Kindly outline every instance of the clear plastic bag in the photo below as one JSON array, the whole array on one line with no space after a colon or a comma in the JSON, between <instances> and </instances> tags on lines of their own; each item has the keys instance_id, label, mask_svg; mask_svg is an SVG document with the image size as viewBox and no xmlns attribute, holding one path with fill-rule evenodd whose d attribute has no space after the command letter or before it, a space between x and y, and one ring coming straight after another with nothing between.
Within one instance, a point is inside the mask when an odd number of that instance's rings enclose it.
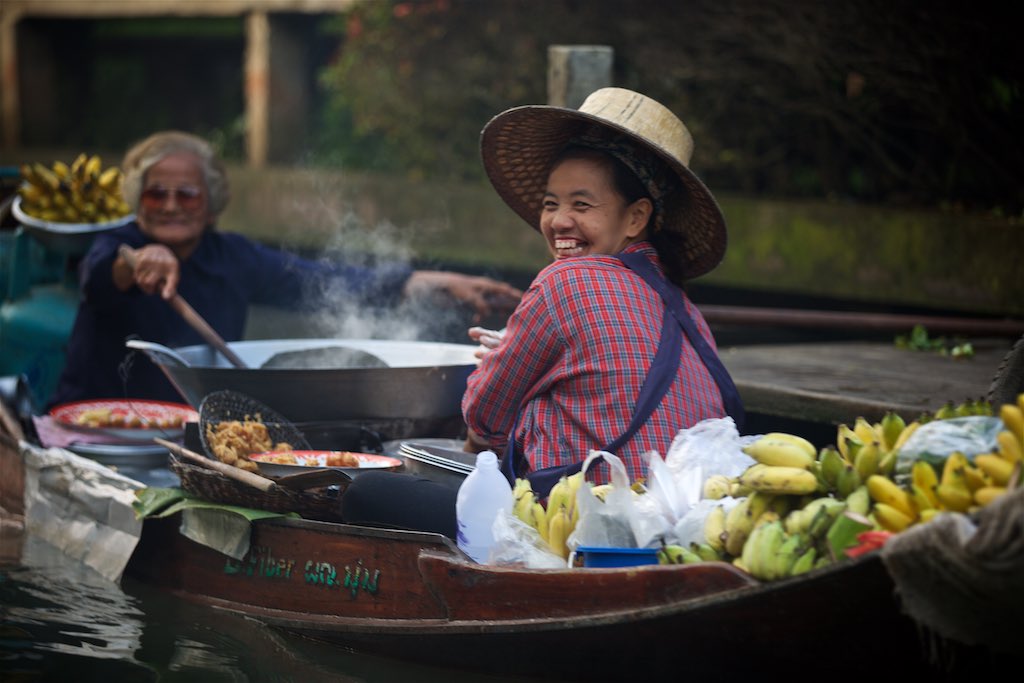
<instances>
[{"instance_id":1,"label":"clear plastic bag","mask_svg":"<svg viewBox=\"0 0 1024 683\"><path fill-rule=\"evenodd\" d=\"M705 419L692 427L680 431L674 439L665 458L665 463L677 481L686 481L687 473L697 472L697 477L702 484L707 475L720 474L731 477L738 475L756 461L741 450L743 446L757 439L758 435L741 437L731 417Z\"/></svg>"},{"instance_id":2,"label":"clear plastic bag","mask_svg":"<svg viewBox=\"0 0 1024 683\"><path fill-rule=\"evenodd\" d=\"M495 542L491 549L487 563L491 565L515 566L535 569L564 568L568 565L565 560L552 552L537 530L509 512L502 510L496 518L492 530Z\"/></svg>"},{"instance_id":3,"label":"clear plastic bag","mask_svg":"<svg viewBox=\"0 0 1024 683\"><path fill-rule=\"evenodd\" d=\"M968 416L964 417L930 421L920 426L899 450L895 472L897 480L901 481L907 477L915 460L922 459L940 468L949 455L954 452L961 452L970 459L979 454L994 452L997 448L997 435L1005 426L1000 418L992 416Z\"/></svg>"}]
</instances>

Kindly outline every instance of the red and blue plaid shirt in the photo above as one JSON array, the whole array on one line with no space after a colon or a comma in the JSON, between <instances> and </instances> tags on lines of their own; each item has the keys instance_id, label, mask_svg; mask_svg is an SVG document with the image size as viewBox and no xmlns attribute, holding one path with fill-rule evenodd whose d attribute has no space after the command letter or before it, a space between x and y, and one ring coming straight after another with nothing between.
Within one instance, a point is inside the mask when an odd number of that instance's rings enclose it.
<instances>
[{"instance_id":1,"label":"red and blue plaid shirt","mask_svg":"<svg viewBox=\"0 0 1024 683\"><path fill-rule=\"evenodd\" d=\"M539 273L510 319L501 345L486 356L470 377L461 407L468 427L496 448L503 449L517 414L516 452L525 455L533 469L583 461L591 449L602 449L626 431L642 385L656 353L666 309L658 294L619 260L609 255L558 260ZM648 421L618 453L634 480L647 474L642 454L653 449L664 456L677 432L705 419L726 416L719 388L685 335L678 377ZM679 291L701 334L716 348L710 329L695 306ZM648 242L638 242L624 251L643 253L661 270L655 250ZM598 473L597 480L607 479L605 473Z\"/></svg>"}]
</instances>

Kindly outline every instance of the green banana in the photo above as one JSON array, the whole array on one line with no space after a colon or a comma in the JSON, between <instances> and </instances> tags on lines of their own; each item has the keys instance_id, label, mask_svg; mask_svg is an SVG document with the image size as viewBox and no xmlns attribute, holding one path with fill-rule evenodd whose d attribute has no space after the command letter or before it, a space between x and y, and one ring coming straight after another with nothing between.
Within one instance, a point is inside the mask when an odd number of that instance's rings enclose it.
<instances>
[{"instance_id":1,"label":"green banana","mask_svg":"<svg viewBox=\"0 0 1024 683\"><path fill-rule=\"evenodd\" d=\"M837 495L841 498L846 498L861 485L861 480L858 472L852 464L846 464L840 472L837 481Z\"/></svg>"},{"instance_id":2,"label":"green banana","mask_svg":"<svg viewBox=\"0 0 1024 683\"><path fill-rule=\"evenodd\" d=\"M858 515L866 516L870 510L871 502L870 495L867 486L863 484L856 488L846 499L847 508Z\"/></svg>"},{"instance_id":3,"label":"green banana","mask_svg":"<svg viewBox=\"0 0 1024 683\"><path fill-rule=\"evenodd\" d=\"M670 544L662 546L657 552L657 557L660 564L688 564L701 562L703 560L696 553L689 549L679 545Z\"/></svg>"},{"instance_id":4,"label":"green banana","mask_svg":"<svg viewBox=\"0 0 1024 683\"><path fill-rule=\"evenodd\" d=\"M845 464L842 456L838 450L831 446L829 446L821 449L818 460L819 461L821 474L829 486L830 490L835 490L837 486L838 474Z\"/></svg>"},{"instance_id":5,"label":"green banana","mask_svg":"<svg viewBox=\"0 0 1024 683\"><path fill-rule=\"evenodd\" d=\"M905 420L898 414L892 411L886 412L881 421L881 432L883 443L883 450L888 451L893 451L900 435L906 426Z\"/></svg>"},{"instance_id":6,"label":"green banana","mask_svg":"<svg viewBox=\"0 0 1024 683\"><path fill-rule=\"evenodd\" d=\"M790 570L790 576L797 576L807 572L815 567L816 556L817 552L815 547L811 546L804 551L802 555L794 562Z\"/></svg>"}]
</instances>

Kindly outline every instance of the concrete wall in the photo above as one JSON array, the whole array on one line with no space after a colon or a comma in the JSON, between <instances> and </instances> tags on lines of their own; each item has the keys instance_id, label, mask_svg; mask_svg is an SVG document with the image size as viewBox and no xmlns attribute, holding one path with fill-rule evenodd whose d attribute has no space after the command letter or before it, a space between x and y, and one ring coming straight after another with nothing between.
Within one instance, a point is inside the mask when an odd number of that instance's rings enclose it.
<instances>
[{"instance_id":1,"label":"concrete wall","mask_svg":"<svg viewBox=\"0 0 1024 683\"><path fill-rule=\"evenodd\" d=\"M697 283L761 292L838 298L873 305L908 306L955 312L1021 317L1024 313L1024 227L1017 221L923 211L912 211L824 202L779 201L724 195L718 197L730 226L730 244L724 263ZM541 239L505 206L485 182L474 185L413 184L374 176L274 168L257 171L235 167L232 172L235 199L222 219L222 227L297 248L318 250L325 247L361 249L388 242L428 260L462 264L474 269L537 271L549 260Z\"/></svg>"}]
</instances>

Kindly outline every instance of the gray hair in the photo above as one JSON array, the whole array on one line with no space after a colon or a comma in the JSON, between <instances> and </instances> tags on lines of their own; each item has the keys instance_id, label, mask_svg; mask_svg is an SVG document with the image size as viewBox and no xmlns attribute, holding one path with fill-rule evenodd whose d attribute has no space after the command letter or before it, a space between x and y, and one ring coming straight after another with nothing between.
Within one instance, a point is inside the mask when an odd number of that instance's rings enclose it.
<instances>
[{"instance_id":1,"label":"gray hair","mask_svg":"<svg viewBox=\"0 0 1024 683\"><path fill-rule=\"evenodd\" d=\"M210 144L200 137L180 131L164 131L156 133L137 143L126 152L122 165L124 176L122 187L124 198L134 212L138 212L144 177L150 168L168 156L178 153L191 153L199 159L206 189L209 213L217 217L225 208L230 198L230 191L225 167Z\"/></svg>"}]
</instances>

